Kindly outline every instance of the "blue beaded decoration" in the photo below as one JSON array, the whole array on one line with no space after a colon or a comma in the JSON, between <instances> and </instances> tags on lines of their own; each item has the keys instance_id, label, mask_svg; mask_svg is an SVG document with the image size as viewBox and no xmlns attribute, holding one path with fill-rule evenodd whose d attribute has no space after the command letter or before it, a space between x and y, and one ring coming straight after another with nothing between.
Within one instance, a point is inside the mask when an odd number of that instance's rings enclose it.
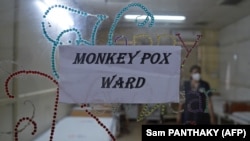
<instances>
[{"instance_id":1,"label":"blue beaded decoration","mask_svg":"<svg viewBox=\"0 0 250 141\"><path fill-rule=\"evenodd\" d=\"M142 9L147 15L146 19L142 22L141 23L136 20L137 26L141 27L145 26L145 25L149 20L149 16L151 20L150 24L149 22L149 27L152 27L154 23L154 17L152 13L143 5L139 3L132 3L122 9L117 15L116 13L116 16L109 31L108 37L108 41L107 45L113 45L113 34L117 25L120 20L120 19L125 12L129 10L129 8L134 7L138 7Z\"/></svg>"},{"instance_id":2,"label":"blue beaded decoration","mask_svg":"<svg viewBox=\"0 0 250 141\"><path fill-rule=\"evenodd\" d=\"M59 80L59 76L56 70L56 66L55 59L56 48L60 45L64 45L63 44L60 40L62 36L66 33L73 32L77 35L76 45L87 45L91 46L96 44L96 41L97 31L102 23L102 22L108 18L108 16L100 14L96 15L93 15L77 9L62 5L54 5L49 7L43 16L44 20L50 12L50 11L56 8L61 8L66 10L72 13L74 13L84 17L91 16L93 16L97 18L97 20L94 26L93 27L90 39L88 40L83 39L80 32L77 28L72 28L64 30L59 34L55 40L52 39L49 35L47 31L45 26L45 22L42 22L42 28L44 36L53 44L52 48L51 57L51 64L53 75ZM138 7L142 9L147 15L147 17L144 21L140 23L136 21L137 25L137 26L142 27L149 21L149 16L151 20L150 24L149 22L149 27L152 27L154 23L154 19L153 15L146 7L139 3L131 3L120 11L116 16L113 22L108 35L108 45L113 45L113 34L117 25L120 20L121 16L132 7ZM75 42L69 41L69 43L73 43Z\"/></svg>"},{"instance_id":3,"label":"blue beaded decoration","mask_svg":"<svg viewBox=\"0 0 250 141\"><path fill-rule=\"evenodd\" d=\"M72 8L67 6L61 5L54 5L49 7L43 16L44 20L50 12L50 11L56 8L61 8L66 10L72 13L85 17L89 16L93 16L97 18L97 21L94 26L92 30L91 36L89 40L87 40L83 39L79 30L75 28L72 28L64 30L57 36L55 40L52 39L49 35L47 31L45 26L45 22L42 22L42 28L44 36L53 44L52 48L51 57L51 62L52 72L54 76L58 79L59 79L59 76L56 70L56 64L55 57L56 49L59 45L63 45L63 43L59 41L63 35L67 33L74 32L77 36L76 45L90 45L88 46L95 45L96 43L97 30L102 23L102 22L108 18L108 16L99 14L100 15L93 15L77 9ZM73 44L75 42L69 41L69 43Z\"/></svg>"}]
</instances>

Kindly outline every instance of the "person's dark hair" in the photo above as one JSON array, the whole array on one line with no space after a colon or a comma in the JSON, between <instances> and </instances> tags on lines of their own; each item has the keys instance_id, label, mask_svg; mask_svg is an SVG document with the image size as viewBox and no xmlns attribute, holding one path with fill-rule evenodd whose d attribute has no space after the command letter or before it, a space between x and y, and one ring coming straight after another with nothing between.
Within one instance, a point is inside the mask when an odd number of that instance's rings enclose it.
<instances>
[{"instance_id":1,"label":"person's dark hair","mask_svg":"<svg viewBox=\"0 0 250 141\"><path fill-rule=\"evenodd\" d=\"M194 70L196 69L200 74L201 72L201 67L197 65L193 65L190 69L190 73Z\"/></svg>"}]
</instances>

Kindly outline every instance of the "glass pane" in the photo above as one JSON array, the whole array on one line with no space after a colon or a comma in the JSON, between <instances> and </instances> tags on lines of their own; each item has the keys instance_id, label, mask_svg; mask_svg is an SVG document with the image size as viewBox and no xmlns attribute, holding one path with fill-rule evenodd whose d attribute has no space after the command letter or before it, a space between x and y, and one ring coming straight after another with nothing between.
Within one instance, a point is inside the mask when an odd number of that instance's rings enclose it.
<instances>
[{"instance_id":1,"label":"glass pane","mask_svg":"<svg viewBox=\"0 0 250 141\"><path fill-rule=\"evenodd\" d=\"M0 105L0 113L1 117L0 124L1 125L0 128L0 140L11 141L12 141L12 137L14 137L13 128L14 128L13 123L13 116L12 112L13 112L12 108L12 104L7 104L9 105Z\"/></svg>"}]
</instances>

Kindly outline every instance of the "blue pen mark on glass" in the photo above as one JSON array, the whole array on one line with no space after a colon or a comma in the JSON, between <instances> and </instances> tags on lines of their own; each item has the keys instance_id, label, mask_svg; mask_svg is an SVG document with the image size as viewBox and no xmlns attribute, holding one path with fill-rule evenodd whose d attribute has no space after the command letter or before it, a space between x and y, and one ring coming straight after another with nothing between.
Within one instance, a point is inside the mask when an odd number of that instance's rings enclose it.
<instances>
[{"instance_id":1,"label":"blue pen mark on glass","mask_svg":"<svg viewBox=\"0 0 250 141\"><path fill-rule=\"evenodd\" d=\"M118 35L115 39L115 42L116 44L118 40L123 39L124 39L126 47L128 45L128 41L126 37L127 36L121 35L119 37Z\"/></svg>"}]
</instances>

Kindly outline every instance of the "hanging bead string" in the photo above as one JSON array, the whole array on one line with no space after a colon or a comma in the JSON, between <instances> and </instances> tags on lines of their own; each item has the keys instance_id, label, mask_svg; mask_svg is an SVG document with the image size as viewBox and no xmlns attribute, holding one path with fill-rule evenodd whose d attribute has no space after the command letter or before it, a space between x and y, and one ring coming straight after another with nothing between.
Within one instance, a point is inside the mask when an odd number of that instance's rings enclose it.
<instances>
[{"instance_id":1,"label":"hanging bead string","mask_svg":"<svg viewBox=\"0 0 250 141\"><path fill-rule=\"evenodd\" d=\"M78 36L78 40L76 40L76 42L79 46L80 43L82 43L86 45L90 45L92 44L88 41L83 39L82 38L81 34L79 30L75 28L71 28L64 30L57 36L55 41L51 39L48 35L48 32L46 31L45 22L42 22L42 26L44 35L46 35L45 37L54 44L53 45L53 46L64 45L62 44L64 43L60 42L60 38L61 38L63 34L71 32L76 32L74 33ZM69 43L71 42L70 40Z\"/></svg>"},{"instance_id":2,"label":"hanging bead string","mask_svg":"<svg viewBox=\"0 0 250 141\"><path fill-rule=\"evenodd\" d=\"M26 74L39 75L48 78L50 80L58 86L58 82L51 76L47 74L37 71L30 71L22 70L13 73L6 79L5 83L5 87L6 93L9 98L14 98L14 96L10 94L8 86L9 81L14 77L22 74ZM52 141L55 129L56 119L58 106L59 98L59 88L57 88L56 93L56 98L54 108L54 112L52 120L51 132L50 137L50 141ZM86 112L98 122L98 124L104 128L113 140L115 140L115 138L112 134L104 124L100 122L100 120L90 112L87 110L85 110ZM17 134L18 133L15 133L16 141L18 137ZM85 104L84 106L86 106Z\"/></svg>"},{"instance_id":3,"label":"hanging bead string","mask_svg":"<svg viewBox=\"0 0 250 141\"><path fill-rule=\"evenodd\" d=\"M154 111L160 107L161 107L161 115L164 115L165 111L165 107L166 109L165 105L161 104L157 104L153 106L150 110L149 112L148 108L149 109L147 104L146 103L143 107L142 112L140 114L139 118L137 118L137 121L141 121L142 120L147 116L151 115ZM188 104L188 110L191 112L202 112L202 109L198 108L200 109L192 109L191 105L194 100L192 102L191 100ZM172 106L169 104L170 107L172 112L177 113L182 112L185 110L177 111L173 110ZM207 112L208 108L207 105L208 107L208 99L206 99L206 107L204 111L205 112ZM204 92L207 97L207 95L208 93L212 91L216 91L214 89L210 89L212 90L209 90L205 92ZM201 105L201 98L199 98L199 105ZM200 94L196 93L194 93L198 96L200 96ZM183 96L182 94L181 96Z\"/></svg>"},{"instance_id":4,"label":"hanging bead string","mask_svg":"<svg viewBox=\"0 0 250 141\"><path fill-rule=\"evenodd\" d=\"M5 84L5 90L6 94L8 97L13 99L14 97L11 93L10 95L8 84L12 78L13 78L19 75L28 75L26 74L39 75L45 77L52 81L57 85L58 85L58 82L51 77L51 76L45 73L39 71L25 70L21 70L16 72L11 73L9 77L6 79Z\"/></svg>"},{"instance_id":5,"label":"hanging bead string","mask_svg":"<svg viewBox=\"0 0 250 141\"><path fill-rule=\"evenodd\" d=\"M101 14L97 15L97 17L98 19L93 28L92 31L91 37L92 45L96 45L96 41L97 31L102 23L102 22L108 18L108 16L104 15L99 15Z\"/></svg>"},{"instance_id":6,"label":"hanging bead string","mask_svg":"<svg viewBox=\"0 0 250 141\"><path fill-rule=\"evenodd\" d=\"M52 119L52 124L51 128L50 141L53 141L53 138L55 129L56 125L55 127L56 121L57 113L59 98L59 88L57 88L56 93L56 99L54 105L55 103L54 108L54 115ZM58 86L58 82L56 82L58 81L52 80L55 81L55 82Z\"/></svg>"},{"instance_id":7,"label":"hanging bead string","mask_svg":"<svg viewBox=\"0 0 250 141\"><path fill-rule=\"evenodd\" d=\"M118 40L123 39L125 40L125 45L127 46L128 45L128 41L126 37L127 36L121 35L119 37L118 35L115 39L115 44L116 44Z\"/></svg>"},{"instance_id":8,"label":"hanging bead string","mask_svg":"<svg viewBox=\"0 0 250 141\"><path fill-rule=\"evenodd\" d=\"M197 38L194 43L193 45L189 50L188 48L182 39L179 33L175 35L178 37L186 51L186 55L182 62L181 66L181 70L183 68L185 63L192 51L197 45L202 36L203 35L197 35Z\"/></svg>"},{"instance_id":9,"label":"hanging bead string","mask_svg":"<svg viewBox=\"0 0 250 141\"><path fill-rule=\"evenodd\" d=\"M124 7L121 11L117 13L111 26L110 31L109 29L108 40L107 45L111 45L115 44L113 42L113 36L115 29L123 14L131 8L134 7L138 7L140 8L146 13L147 17L143 22L139 23L136 20L137 26L141 27L145 26L145 25L149 20L149 16L151 20L150 24L149 22L149 27L152 27L154 23L154 17L152 13L143 5L139 3L130 3L132 4L128 4L128 6Z\"/></svg>"},{"instance_id":10,"label":"hanging bead string","mask_svg":"<svg viewBox=\"0 0 250 141\"><path fill-rule=\"evenodd\" d=\"M35 107L33 103L31 101L27 100L23 103L26 104L28 102L32 105L33 109L32 115L30 119L34 120L35 112ZM20 133L26 129L30 124L32 122L28 122L25 126L17 131L19 133ZM13 134L13 132L12 131L9 131L5 132L0 132L0 134Z\"/></svg>"},{"instance_id":11,"label":"hanging bead string","mask_svg":"<svg viewBox=\"0 0 250 141\"><path fill-rule=\"evenodd\" d=\"M153 45L153 40L151 36L147 34L136 34L138 35L134 35L133 38L133 44L136 45L136 40L139 38L145 38L149 40L150 41L150 45Z\"/></svg>"},{"instance_id":12,"label":"hanging bead string","mask_svg":"<svg viewBox=\"0 0 250 141\"><path fill-rule=\"evenodd\" d=\"M20 119L19 120L16 125L14 131L14 137L15 141L18 141L18 128L21 123L21 122L25 121L29 121L27 122L32 123L33 127L34 127L32 132L31 135L34 135L37 131L37 125L35 121L32 121L34 120L28 117L24 117Z\"/></svg>"},{"instance_id":13,"label":"hanging bead string","mask_svg":"<svg viewBox=\"0 0 250 141\"><path fill-rule=\"evenodd\" d=\"M112 139L114 141L116 141L115 137L110 131L99 119L100 118L98 118L88 110L86 109L85 108L85 112L89 115L95 120L96 120L96 121L108 134ZM82 108L86 107L88 105L86 104L82 104L81 107Z\"/></svg>"},{"instance_id":14,"label":"hanging bead string","mask_svg":"<svg viewBox=\"0 0 250 141\"><path fill-rule=\"evenodd\" d=\"M81 108L85 108L85 112L89 115L91 115L89 116L96 120L97 123L108 133L111 138L115 138L111 133L106 126L103 126L104 124L100 122L100 121L95 114L94 114L87 109L87 106L90 106L90 104L79 104ZM79 103L77 102L78 100L74 98L69 95L67 95L71 98L72 98L73 103ZM64 87L60 87L60 89L62 89L62 91L66 92L63 88ZM87 97L84 99L89 99ZM99 114L97 111L96 114Z\"/></svg>"},{"instance_id":15,"label":"hanging bead string","mask_svg":"<svg viewBox=\"0 0 250 141\"><path fill-rule=\"evenodd\" d=\"M146 117L150 115L157 109L161 106L162 106L162 104L158 104L154 105L152 108L151 107L149 111L148 108L149 110L148 105L149 104L144 104L141 112L139 117L137 117L137 122L141 121L142 120Z\"/></svg>"},{"instance_id":16,"label":"hanging bead string","mask_svg":"<svg viewBox=\"0 0 250 141\"><path fill-rule=\"evenodd\" d=\"M149 112L148 109L148 104L144 104L146 105L143 105L142 111L140 113L139 117L137 117L137 122L141 121L142 120L147 116L151 114L149 113L153 111L152 110L154 111L157 107L158 109L159 104L154 105L154 108L153 106Z\"/></svg>"},{"instance_id":17,"label":"hanging bead string","mask_svg":"<svg viewBox=\"0 0 250 141\"><path fill-rule=\"evenodd\" d=\"M80 15L84 17L88 16L89 14L85 12L72 8L68 7L69 6L59 5L53 5L48 8L43 16L43 17L45 20L51 10L56 9L54 8L59 8L67 10L70 12ZM45 22L42 22L42 26L43 32L46 38L50 41L55 44L57 43L57 41L52 39L48 34L45 27Z\"/></svg>"},{"instance_id":18,"label":"hanging bead string","mask_svg":"<svg viewBox=\"0 0 250 141\"><path fill-rule=\"evenodd\" d=\"M108 18L108 16L99 14L97 15L90 14L77 9L71 8L67 6L61 5L54 5L50 7L49 7L45 13L43 17L44 18L46 18L50 11L55 8L61 8L69 11L76 14L80 15L84 17L88 16L92 16L97 18L97 22L94 24L91 35L90 41L83 39L79 30L75 28L69 28L71 29L64 30L57 36L56 40L53 40L49 35L46 28L45 23L46 22L42 22L42 27L44 36L53 44L51 56L51 64L52 72L53 76L59 79L59 76L56 70L55 55L55 51L58 46L63 44L64 43L60 42L60 38L65 34L71 32L75 32L78 38L76 41L77 46L78 45L82 44L87 45L95 45L96 43L97 29L98 31L99 27L102 23L102 22ZM68 42L71 43L71 41Z\"/></svg>"},{"instance_id":19,"label":"hanging bead string","mask_svg":"<svg viewBox=\"0 0 250 141\"><path fill-rule=\"evenodd\" d=\"M175 36L167 34L159 34L161 35L157 35L157 45L160 45L161 39L163 37L170 38L172 40L173 44L173 46L176 46L177 42Z\"/></svg>"},{"instance_id":20,"label":"hanging bead string","mask_svg":"<svg viewBox=\"0 0 250 141\"><path fill-rule=\"evenodd\" d=\"M52 124L50 137L50 141L54 140L53 139L53 138L55 127L56 118L57 114L57 110L59 98L59 93L58 82L54 79L53 78L53 77L45 73L39 71L27 70L20 70L22 71L18 71L13 73L6 79L5 84L5 90L6 94L8 97L13 99L14 97L14 96L10 94L8 84L12 78L13 78L19 75L38 75L46 78L50 80L55 84L57 85L56 96L55 104L54 107L54 111L52 120Z\"/></svg>"},{"instance_id":21,"label":"hanging bead string","mask_svg":"<svg viewBox=\"0 0 250 141\"><path fill-rule=\"evenodd\" d=\"M51 66L53 75L57 78L55 79L59 79L59 75L56 68L56 58L55 60L56 48L58 47L60 39L63 35L70 32L74 32L76 33L78 38L77 43L78 46L81 43L79 42L83 42L85 44L91 45L90 44L88 41L84 40L82 40L81 34L77 29L73 28L71 29L65 30L60 33L56 40L58 41L53 45L51 55ZM59 44L62 45L62 43Z\"/></svg>"}]
</instances>

